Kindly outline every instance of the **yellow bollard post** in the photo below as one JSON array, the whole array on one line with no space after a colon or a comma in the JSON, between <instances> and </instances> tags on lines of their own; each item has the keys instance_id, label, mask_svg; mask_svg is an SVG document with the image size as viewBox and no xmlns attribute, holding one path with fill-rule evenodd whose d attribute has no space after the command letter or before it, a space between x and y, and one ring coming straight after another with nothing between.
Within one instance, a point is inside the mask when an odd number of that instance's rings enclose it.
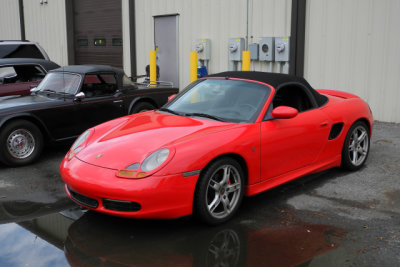
<instances>
[{"instance_id":1,"label":"yellow bollard post","mask_svg":"<svg viewBox=\"0 0 400 267\"><path fill-rule=\"evenodd\" d=\"M155 50L151 50L150 53L150 81L156 81L157 80L156 59L156 52ZM158 86L157 85L157 83L153 82L151 82L150 85L152 87Z\"/></svg>"},{"instance_id":2,"label":"yellow bollard post","mask_svg":"<svg viewBox=\"0 0 400 267\"><path fill-rule=\"evenodd\" d=\"M242 71L250 71L250 51L243 51L242 54Z\"/></svg>"},{"instance_id":3,"label":"yellow bollard post","mask_svg":"<svg viewBox=\"0 0 400 267\"><path fill-rule=\"evenodd\" d=\"M193 82L197 80L197 52L191 52L190 55L190 82Z\"/></svg>"},{"instance_id":4,"label":"yellow bollard post","mask_svg":"<svg viewBox=\"0 0 400 267\"><path fill-rule=\"evenodd\" d=\"M197 80L197 52L191 52L190 55L190 82L193 82ZM198 102L198 96L197 89L195 88L191 96L191 103L195 103Z\"/></svg>"}]
</instances>

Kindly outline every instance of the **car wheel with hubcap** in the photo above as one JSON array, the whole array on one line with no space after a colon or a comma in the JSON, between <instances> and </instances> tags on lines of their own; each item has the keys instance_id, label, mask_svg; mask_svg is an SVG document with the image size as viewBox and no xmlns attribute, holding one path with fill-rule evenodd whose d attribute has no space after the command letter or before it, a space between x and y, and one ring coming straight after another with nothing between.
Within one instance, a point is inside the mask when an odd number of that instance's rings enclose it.
<instances>
[{"instance_id":1,"label":"car wheel with hubcap","mask_svg":"<svg viewBox=\"0 0 400 267\"><path fill-rule=\"evenodd\" d=\"M43 146L43 138L42 134L36 125L28 121L22 120L18 120L8 123L0 133L0 160L5 164L11 166L18 166L25 165L31 163L36 160L39 156L42 150Z\"/></svg>"},{"instance_id":2,"label":"car wheel with hubcap","mask_svg":"<svg viewBox=\"0 0 400 267\"><path fill-rule=\"evenodd\" d=\"M341 167L352 171L360 169L366 161L369 154L370 143L369 128L363 121L358 121L352 125L347 134L342 150L342 158Z\"/></svg>"},{"instance_id":3,"label":"car wheel with hubcap","mask_svg":"<svg viewBox=\"0 0 400 267\"><path fill-rule=\"evenodd\" d=\"M200 177L196 190L194 202L194 207L196 215L205 222L211 224L217 224L222 223L230 219L238 209L243 198L244 190L244 176L243 171L239 163L233 159L229 158L222 158L210 164L204 171Z\"/></svg>"}]
</instances>

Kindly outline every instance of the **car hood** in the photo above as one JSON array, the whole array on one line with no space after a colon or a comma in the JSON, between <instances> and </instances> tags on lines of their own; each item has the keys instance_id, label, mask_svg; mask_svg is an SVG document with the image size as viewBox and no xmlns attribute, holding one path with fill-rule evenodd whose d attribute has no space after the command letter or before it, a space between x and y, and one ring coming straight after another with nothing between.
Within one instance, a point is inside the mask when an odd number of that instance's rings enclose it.
<instances>
[{"instance_id":1,"label":"car hood","mask_svg":"<svg viewBox=\"0 0 400 267\"><path fill-rule=\"evenodd\" d=\"M36 106L43 106L43 104L49 102L53 102L58 99L53 98L49 98L43 95L30 95L26 96L10 96L0 97L0 112L3 113L9 111L15 111L13 110L22 111L26 111L30 110Z\"/></svg>"},{"instance_id":2,"label":"car hood","mask_svg":"<svg viewBox=\"0 0 400 267\"><path fill-rule=\"evenodd\" d=\"M151 153L161 148L170 148L174 154L174 145L182 142L195 141L195 139L213 133L237 127L240 124L220 122L207 119L186 117L162 113L155 111L149 111L117 119L120 123L111 121L94 128L94 134L89 138L88 145L76 155L81 160L94 165L112 169L121 169L137 162L141 163Z\"/></svg>"}]
</instances>

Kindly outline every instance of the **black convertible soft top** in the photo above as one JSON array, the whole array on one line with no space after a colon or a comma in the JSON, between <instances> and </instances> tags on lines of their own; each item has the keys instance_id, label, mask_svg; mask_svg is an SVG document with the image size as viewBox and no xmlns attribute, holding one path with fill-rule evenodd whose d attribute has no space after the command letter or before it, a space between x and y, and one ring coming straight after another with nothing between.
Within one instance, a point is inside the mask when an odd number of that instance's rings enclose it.
<instances>
[{"instance_id":1,"label":"black convertible soft top","mask_svg":"<svg viewBox=\"0 0 400 267\"><path fill-rule=\"evenodd\" d=\"M319 106L323 105L326 101L326 97L320 94L315 90L311 86L304 78L286 74L274 73L263 72L251 71L230 71L226 72L223 72L210 75L207 77L217 77L234 78L245 79L262 82L270 85L277 90L286 85L295 84L299 85L309 92L315 99L318 105Z\"/></svg>"},{"instance_id":2,"label":"black convertible soft top","mask_svg":"<svg viewBox=\"0 0 400 267\"><path fill-rule=\"evenodd\" d=\"M113 72L124 75L123 74L123 70L121 69L106 65L68 65L70 66L65 66L52 70L52 72L69 72L81 74L85 75L85 74L97 72Z\"/></svg>"}]
</instances>

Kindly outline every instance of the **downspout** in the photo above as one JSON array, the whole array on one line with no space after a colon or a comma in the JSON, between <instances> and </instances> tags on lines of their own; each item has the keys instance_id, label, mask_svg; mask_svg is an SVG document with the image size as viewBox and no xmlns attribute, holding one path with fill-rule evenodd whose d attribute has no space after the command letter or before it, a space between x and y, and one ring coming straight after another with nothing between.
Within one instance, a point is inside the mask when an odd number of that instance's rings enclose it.
<instances>
[{"instance_id":1,"label":"downspout","mask_svg":"<svg viewBox=\"0 0 400 267\"><path fill-rule=\"evenodd\" d=\"M289 70L289 74L291 74L299 77L303 77L304 73L304 61L305 47L306 7L306 0L292 0L291 26L291 30L290 49L291 49L289 63L290 61Z\"/></svg>"},{"instance_id":2,"label":"downspout","mask_svg":"<svg viewBox=\"0 0 400 267\"><path fill-rule=\"evenodd\" d=\"M19 12L20 24L21 40L24 41L26 40L25 33L25 28L24 15L23 0L19 0Z\"/></svg>"}]
</instances>

